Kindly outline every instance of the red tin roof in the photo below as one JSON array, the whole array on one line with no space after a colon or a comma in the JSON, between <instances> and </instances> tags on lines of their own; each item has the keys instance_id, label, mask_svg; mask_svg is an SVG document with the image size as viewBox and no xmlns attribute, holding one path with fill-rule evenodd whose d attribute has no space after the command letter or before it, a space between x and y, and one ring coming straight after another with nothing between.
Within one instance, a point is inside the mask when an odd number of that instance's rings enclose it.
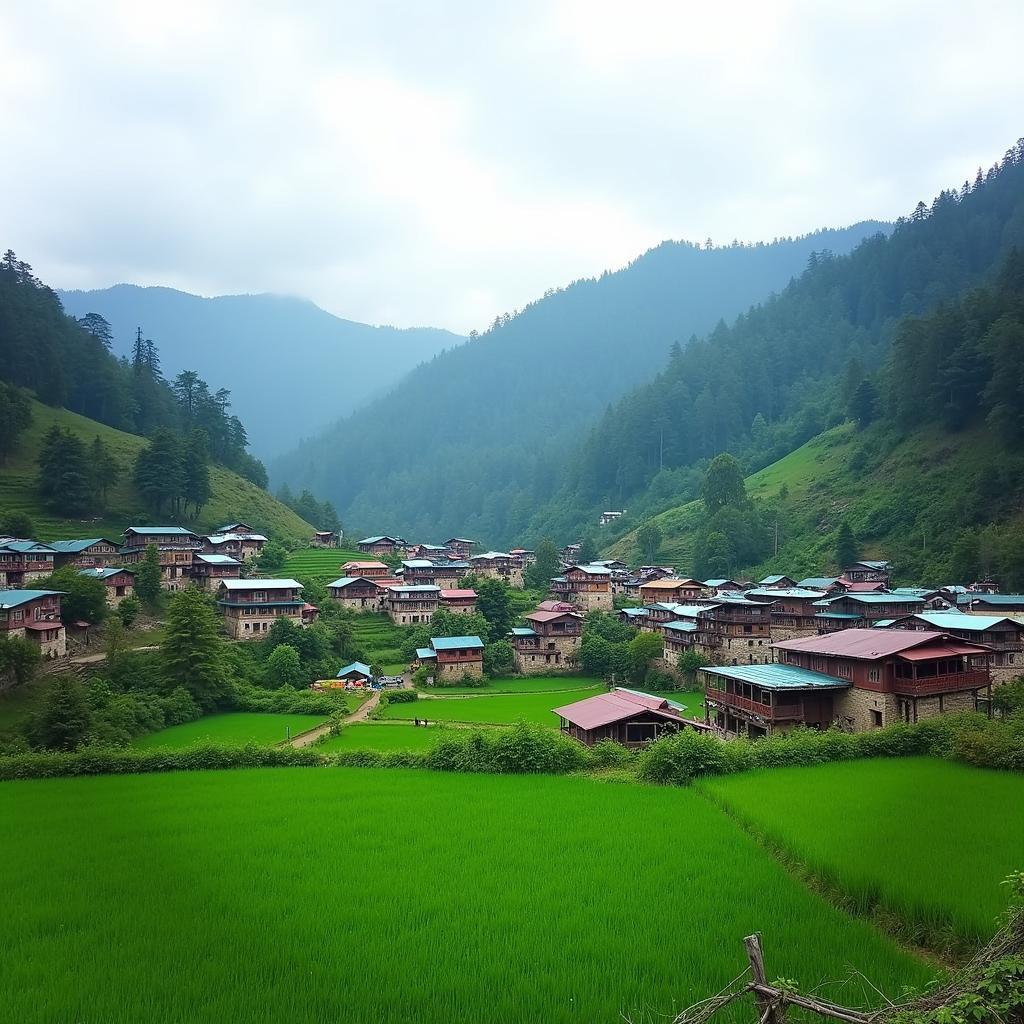
<instances>
[{"instance_id":1,"label":"red tin roof","mask_svg":"<svg viewBox=\"0 0 1024 1024\"><path fill-rule=\"evenodd\" d=\"M818 636L813 636L777 642L773 646L778 649L872 660L897 654L905 656L904 652L929 645L932 652L939 643L943 651L952 638L943 632L860 628L853 628ZM974 645L968 653L976 653L989 649L981 645ZM917 655L918 660L927 657L942 657L941 652ZM954 639L952 645L960 646Z\"/></svg>"},{"instance_id":2,"label":"red tin roof","mask_svg":"<svg viewBox=\"0 0 1024 1024\"><path fill-rule=\"evenodd\" d=\"M598 695L552 710L556 714L582 729L589 730L629 718L644 711L652 711L663 717L676 721L684 721L681 717L673 712L665 699L618 690Z\"/></svg>"},{"instance_id":3,"label":"red tin roof","mask_svg":"<svg viewBox=\"0 0 1024 1024\"><path fill-rule=\"evenodd\" d=\"M440 589L440 597L443 599L467 599L471 598L475 599L478 595L474 589Z\"/></svg>"}]
</instances>

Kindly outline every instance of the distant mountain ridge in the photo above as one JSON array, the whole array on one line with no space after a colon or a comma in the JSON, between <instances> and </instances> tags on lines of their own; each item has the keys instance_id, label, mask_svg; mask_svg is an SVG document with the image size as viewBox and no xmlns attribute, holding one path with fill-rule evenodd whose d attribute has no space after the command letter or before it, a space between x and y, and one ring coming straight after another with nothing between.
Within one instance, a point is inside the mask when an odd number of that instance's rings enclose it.
<instances>
[{"instance_id":1,"label":"distant mountain ridge","mask_svg":"<svg viewBox=\"0 0 1024 1024\"><path fill-rule=\"evenodd\" d=\"M390 388L407 370L466 339L442 329L377 327L340 318L303 299L269 294L235 295L206 298L169 288L119 284L99 291L56 290L67 312L75 316L97 311L112 324L116 354L129 354L137 327L158 345L165 375L171 377L185 369L195 369L214 387L228 387L234 409L246 425L254 453L263 458L279 453Z\"/></svg>"},{"instance_id":2,"label":"distant mountain ridge","mask_svg":"<svg viewBox=\"0 0 1024 1024\"><path fill-rule=\"evenodd\" d=\"M803 271L812 252L846 253L870 236L888 231L888 225L870 220L845 228L767 243L709 248L682 242L665 242L639 257L627 267L553 291L509 318L501 318L479 339L438 356L411 372L387 395L383 405L404 415L347 418L268 465L274 482L311 490L333 500L347 524L372 530L398 530L424 539L457 533L509 543L528 522L535 500L549 497L559 488L562 454L577 443L606 406L665 366L674 341L682 345L779 290Z\"/></svg>"}]
</instances>

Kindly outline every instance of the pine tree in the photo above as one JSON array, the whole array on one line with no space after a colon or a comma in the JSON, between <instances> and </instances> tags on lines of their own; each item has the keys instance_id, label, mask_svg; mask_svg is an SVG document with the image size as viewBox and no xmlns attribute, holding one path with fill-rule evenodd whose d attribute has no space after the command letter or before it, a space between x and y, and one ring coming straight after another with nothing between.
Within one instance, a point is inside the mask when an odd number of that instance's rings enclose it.
<instances>
[{"instance_id":1,"label":"pine tree","mask_svg":"<svg viewBox=\"0 0 1024 1024\"><path fill-rule=\"evenodd\" d=\"M154 545L149 543L146 547L143 559L136 572L134 588L136 596L142 601L150 605L154 605L160 597L162 589L161 584L162 576L158 548Z\"/></svg>"},{"instance_id":2,"label":"pine tree","mask_svg":"<svg viewBox=\"0 0 1024 1024\"><path fill-rule=\"evenodd\" d=\"M877 392L875 386L869 378L865 378L858 386L851 401L849 415L862 429L875 420L877 406Z\"/></svg>"},{"instance_id":3,"label":"pine tree","mask_svg":"<svg viewBox=\"0 0 1024 1024\"><path fill-rule=\"evenodd\" d=\"M164 675L169 689L180 686L190 693L196 703L208 711L222 704L232 691L226 670L222 640L219 634L219 622L207 595L195 587L189 587L174 595L169 604L161 651Z\"/></svg>"},{"instance_id":4,"label":"pine tree","mask_svg":"<svg viewBox=\"0 0 1024 1024\"><path fill-rule=\"evenodd\" d=\"M538 589L547 589L551 579L557 575L560 563L558 550L551 538L545 538L538 544L535 554L535 560L526 570L524 574L524 581L528 587Z\"/></svg>"},{"instance_id":5,"label":"pine tree","mask_svg":"<svg viewBox=\"0 0 1024 1024\"><path fill-rule=\"evenodd\" d=\"M76 516L89 512L92 505L89 466L85 446L79 437L71 432L54 425L45 434L37 457L38 471L37 483L40 494L49 507L67 516Z\"/></svg>"},{"instance_id":6,"label":"pine tree","mask_svg":"<svg viewBox=\"0 0 1024 1024\"><path fill-rule=\"evenodd\" d=\"M838 568L841 572L857 561L859 557L859 547L855 536L848 522L844 520L840 525L837 531L835 543L835 557Z\"/></svg>"},{"instance_id":7,"label":"pine tree","mask_svg":"<svg viewBox=\"0 0 1024 1024\"><path fill-rule=\"evenodd\" d=\"M168 429L160 429L154 433L148 446L140 451L136 459L134 477L136 487L143 501L152 512L159 514L166 508L175 509L182 495L184 482L183 463L179 439Z\"/></svg>"},{"instance_id":8,"label":"pine tree","mask_svg":"<svg viewBox=\"0 0 1024 1024\"><path fill-rule=\"evenodd\" d=\"M195 429L190 432L183 448L182 457L182 492L186 513L190 503L196 517L209 500L211 492L206 433L200 429Z\"/></svg>"},{"instance_id":9,"label":"pine tree","mask_svg":"<svg viewBox=\"0 0 1024 1024\"><path fill-rule=\"evenodd\" d=\"M91 446L89 457L89 466L90 486L93 497L94 507L100 510L105 509L108 494L110 489L116 482L121 469L120 464L111 451L97 434Z\"/></svg>"}]
</instances>

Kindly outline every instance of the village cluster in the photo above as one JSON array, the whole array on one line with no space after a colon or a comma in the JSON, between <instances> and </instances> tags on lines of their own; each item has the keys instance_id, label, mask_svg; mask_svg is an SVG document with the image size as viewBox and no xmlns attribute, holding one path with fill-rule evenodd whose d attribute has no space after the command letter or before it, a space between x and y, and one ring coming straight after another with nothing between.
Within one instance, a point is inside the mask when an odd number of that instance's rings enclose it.
<instances>
[{"instance_id":1,"label":"village cluster","mask_svg":"<svg viewBox=\"0 0 1024 1024\"><path fill-rule=\"evenodd\" d=\"M849 565L839 577L768 576L757 583L725 579L693 580L663 566L630 567L618 559L579 564L577 544L562 550L562 569L550 582L550 594L510 632L518 672L528 676L576 669L586 613L598 609L663 638L662 670L676 673L681 656L691 652L706 695L704 722L686 718L674 704L623 689L558 709L564 731L589 744L606 737L640 743L681 727L703 728L724 736L762 736L804 725L861 731L987 705L994 687L1020 674L1024 639L1024 595L1001 594L993 580L935 588L891 586L889 563L869 560ZM240 521L203 536L177 526L129 526L120 543L102 537L50 542L0 537L0 630L37 642L44 657L62 657L67 652L59 592L27 589L27 585L67 565L103 581L112 607L132 594L135 570L151 544L158 551L163 587L171 592L193 583L215 594L227 635L238 640L260 638L283 615L302 627L315 621L320 610L302 598L303 584L288 578L260 578L248 566L268 539ZM520 589L535 552L520 548L474 554L475 541L452 537L442 545L406 543L401 537L371 536L357 542L362 559L340 564L341 576L326 586L330 600L350 610L387 614L397 626L427 626L439 609L468 616L477 610L477 591L458 584L467 576L496 579ZM482 675L484 643L479 636L437 637L418 650L412 668L426 667L435 684ZM356 663L339 671L336 685L368 685L370 668ZM334 535L318 532L311 545L337 547Z\"/></svg>"}]
</instances>

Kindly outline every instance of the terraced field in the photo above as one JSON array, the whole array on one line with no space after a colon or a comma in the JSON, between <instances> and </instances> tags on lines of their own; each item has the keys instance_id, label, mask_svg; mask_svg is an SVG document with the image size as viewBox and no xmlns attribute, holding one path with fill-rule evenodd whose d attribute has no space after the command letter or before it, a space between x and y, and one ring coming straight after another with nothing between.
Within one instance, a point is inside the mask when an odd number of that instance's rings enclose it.
<instances>
[{"instance_id":1,"label":"terraced field","mask_svg":"<svg viewBox=\"0 0 1024 1024\"><path fill-rule=\"evenodd\" d=\"M346 562L356 560L367 560L371 557L356 551L344 549L314 548L294 550L287 558L283 574L290 577L296 576L318 580L324 583L331 582L341 576L340 566Z\"/></svg>"},{"instance_id":2,"label":"terraced field","mask_svg":"<svg viewBox=\"0 0 1024 1024\"><path fill-rule=\"evenodd\" d=\"M395 625L386 614L361 614L353 617L353 623L355 639L364 652L366 663L379 665L385 675L397 675L403 673L408 666L402 655L401 646L405 633L404 629Z\"/></svg>"}]
</instances>

